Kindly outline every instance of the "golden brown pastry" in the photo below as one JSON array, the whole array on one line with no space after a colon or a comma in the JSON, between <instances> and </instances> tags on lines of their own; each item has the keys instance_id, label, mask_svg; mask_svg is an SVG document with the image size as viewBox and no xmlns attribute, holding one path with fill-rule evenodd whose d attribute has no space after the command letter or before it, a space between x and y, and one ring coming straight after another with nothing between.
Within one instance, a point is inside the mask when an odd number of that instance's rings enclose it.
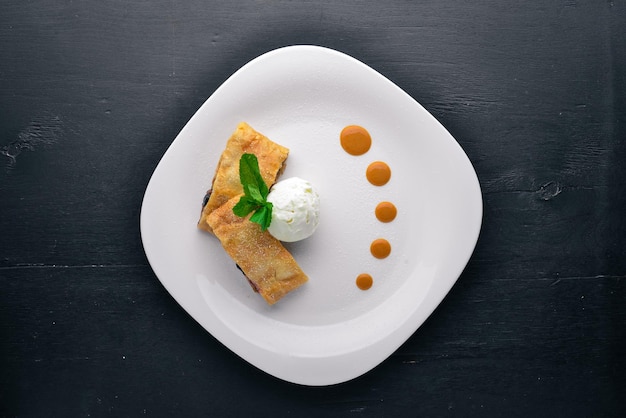
<instances>
[{"instance_id":1,"label":"golden brown pastry","mask_svg":"<svg viewBox=\"0 0 626 418\"><path fill-rule=\"evenodd\" d=\"M211 213L207 218L208 224L226 251L239 267L248 279L255 291L261 294L268 304L272 305L289 292L307 282L308 278L291 255L280 242L267 231L262 231L259 225L250 221L247 217L239 217L233 213L232 207L239 201L239 195L232 198Z\"/></svg>"},{"instance_id":2,"label":"golden brown pastry","mask_svg":"<svg viewBox=\"0 0 626 418\"><path fill-rule=\"evenodd\" d=\"M206 220L210 214L233 197L242 194L243 190L239 176L239 162L242 154L247 153L255 154L258 160L260 172L269 189L283 170L289 152L287 148L275 143L262 134L256 131L245 122L241 122L227 142L226 147L221 156L217 166L211 189L207 194L198 224L198 228L209 232L213 232Z\"/></svg>"}]
</instances>

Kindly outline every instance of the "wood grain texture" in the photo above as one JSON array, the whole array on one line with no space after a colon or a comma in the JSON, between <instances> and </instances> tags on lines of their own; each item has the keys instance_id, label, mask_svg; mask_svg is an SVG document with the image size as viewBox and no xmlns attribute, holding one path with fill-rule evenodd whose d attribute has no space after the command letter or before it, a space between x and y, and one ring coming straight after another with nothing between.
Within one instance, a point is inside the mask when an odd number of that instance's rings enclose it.
<instances>
[{"instance_id":1,"label":"wood grain texture","mask_svg":"<svg viewBox=\"0 0 626 418\"><path fill-rule=\"evenodd\" d=\"M626 360L626 97L626 4L622 1L431 1L347 2L274 0L231 2L205 1L7 1L1 3L0 21L0 416L268 416L520 416L614 417L626 415ZM248 365L210 336L173 301L152 272L143 253L139 231L139 211L145 187L162 154L193 113L227 77L252 58L277 47L302 43L323 45L353 55L391 79L422 104L456 137L476 168L484 194L484 223L476 251L454 289L430 318L390 359L357 380L327 388L307 388L284 383Z\"/></svg>"}]
</instances>

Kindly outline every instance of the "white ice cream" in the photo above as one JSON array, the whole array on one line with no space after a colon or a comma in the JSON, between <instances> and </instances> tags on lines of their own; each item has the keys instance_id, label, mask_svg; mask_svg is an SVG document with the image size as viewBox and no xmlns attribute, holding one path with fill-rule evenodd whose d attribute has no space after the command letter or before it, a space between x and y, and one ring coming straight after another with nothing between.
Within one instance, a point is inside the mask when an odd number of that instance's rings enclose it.
<instances>
[{"instance_id":1,"label":"white ice cream","mask_svg":"<svg viewBox=\"0 0 626 418\"><path fill-rule=\"evenodd\" d=\"M292 177L276 183L271 189L266 199L273 204L272 219L268 229L271 235L281 241L288 242L298 241L311 236L317 227L319 219L320 201L318 193L309 182L297 177Z\"/></svg>"}]
</instances>

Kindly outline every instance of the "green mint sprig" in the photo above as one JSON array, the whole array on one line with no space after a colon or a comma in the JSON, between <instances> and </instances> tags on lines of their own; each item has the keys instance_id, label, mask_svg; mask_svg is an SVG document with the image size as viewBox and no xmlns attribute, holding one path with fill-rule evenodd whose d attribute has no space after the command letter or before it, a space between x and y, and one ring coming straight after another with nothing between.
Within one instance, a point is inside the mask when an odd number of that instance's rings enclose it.
<instances>
[{"instance_id":1,"label":"green mint sprig","mask_svg":"<svg viewBox=\"0 0 626 418\"><path fill-rule=\"evenodd\" d=\"M233 208L233 213L240 217L244 217L253 212L255 212L249 220L260 225L263 231L267 229L271 222L273 204L266 200L269 190L262 177L259 168L257 157L253 154L246 153L241 156L239 166L240 181L243 187L244 194Z\"/></svg>"}]
</instances>

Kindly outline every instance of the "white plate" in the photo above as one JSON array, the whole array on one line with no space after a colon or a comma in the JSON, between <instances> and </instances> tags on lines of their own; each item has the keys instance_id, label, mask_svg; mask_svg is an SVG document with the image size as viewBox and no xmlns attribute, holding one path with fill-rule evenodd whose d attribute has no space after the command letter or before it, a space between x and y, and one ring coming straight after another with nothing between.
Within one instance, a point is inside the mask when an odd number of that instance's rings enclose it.
<instances>
[{"instance_id":1,"label":"white plate","mask_svg":"<svg viewBox=\"0 0 626 418\"><path fill-rule=\"evenodd\" d=\"M443 299L462 272L477 242L482 218L482 200L478 180L471 163L456 141L425 109L393 83L363 63L340 52L316 46L292 46L268 52L243 66L213 93L182 130L162 158L147 187L141 211L141 233L146 255L157 277L180 305L217 339L247 361L270 374L284 380L305 385L325 385L343 382L365 373L383 361L416 331ZM252 289L221 247L217 239L196 229L203 197L210 184L219 157L230 135L241 120L291 150L283 178L297 176L310 180L321 194L321 224L312 238L287 246L311 280L270 308ZM340 147L339 132L348 124L360 124L372 134L372 147L364 156L350 156ZM391 181L383 187L371 186L365 179L365 167L374 160L386 161L393 171ZM373 212L378 201L391 200L399 210L396 220L386 225L376 220ZM391 241L392 255L382 260L371 257L369 243L380 236ZM356 288L355 277L364 271L374 276L374 286L365 292Z\"/></svg>"}]
</instances>

